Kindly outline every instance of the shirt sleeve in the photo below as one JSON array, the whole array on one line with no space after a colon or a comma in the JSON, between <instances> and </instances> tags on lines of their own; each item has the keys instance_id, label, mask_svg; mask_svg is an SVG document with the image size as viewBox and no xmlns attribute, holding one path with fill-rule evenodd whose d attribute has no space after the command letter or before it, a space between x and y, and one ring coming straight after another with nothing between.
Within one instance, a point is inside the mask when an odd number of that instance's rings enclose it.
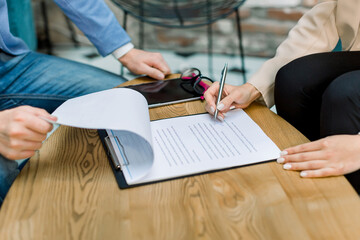
<instances>
[{"instance_id":1,"label":"shirt sleeve","mask_svg":"<svg viewBox=\"0 0 360 240\"><path fill-rule=\"evenodd\" d=\"M101 55L104 56L109 55L117 49L130 42L132 40L121 26L112 12L103 0L53 0L62 10L78 27L96 47Z\"/></svg>"},{"instance_id":2,"label":"shirt sleeve","mask_svg":"<svg viewBox=\"0 0 360 240\"><path fill-rule=\"evenodd\" d=\"M269 107L274 106L274 85L277 72L280 68L293 60L310 54L324 52L328 52L333 50L339 40L339 35L337 31L335 20L336 5L336 1L331 1L318 4L314 7L301 18L297 24L289 33L287 38L277 49L275 56L264 63L260 69L250 78L248 82L258 89L262 95L258 101L264 103Z\"/></svg>"},{"instance_id":3,"label":"shirt sleeve","mask_svg":"<svg viewBox=\"0 0 360 240\"><path fill-rule=\"evenodd\" d=\"M112 55L117 59L121 58L123 56L130 51L130 50L134 48L134 45L132 43L128 43L126 44L112 52Z\"/></svg>"}]
</instances>

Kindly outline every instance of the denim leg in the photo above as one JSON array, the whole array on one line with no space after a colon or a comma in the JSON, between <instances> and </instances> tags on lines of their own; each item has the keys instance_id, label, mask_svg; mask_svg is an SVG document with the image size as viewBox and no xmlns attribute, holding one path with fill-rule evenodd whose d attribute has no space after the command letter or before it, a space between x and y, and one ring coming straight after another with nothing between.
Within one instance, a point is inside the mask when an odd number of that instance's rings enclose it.
<instances>
[{"instance_id":1,"label":"denim leg","mask_svg":"<svg viewBox=\"0 0 360 240\"><path fill-rule=\"evenodd\" d=\"M1 154L0 157L0 207L10 187L20 171L18 168L18 163L15 161L6 159Z\"/></svg>"},{"instance_id":2,"label":"denim leg","mask_svg":"<svg viewBox=\"0 0 360 240\"><path fill-rule=\"evenodd\" d=\"M0 111L11 108L23 105L28 105L45 109L51 113L61 104L68 99L90 93L112 88L126 81L126 79L112 73L87 65L71 61L56 57L33 52L18 56L10 56L0 51ZM26 162L25 160L19 167L17 161L9 160L0 155L0 205L14 180Z\"/></svg>"},{"instance_id":3,"label":"denim leg","mask_svg":"<svg viewBox=\"0 0 360 240\"><path fill-rule=\"evenodd\" d=\"M22 105L29 105L46 109L48 112L52 112L62 103L67 99L95 92L112 88L126 81L127 80L120 76L91 66L68 60L56 57L33 52L12 58L10 61L0 61L0 110L6 109Z\"/></svg>"}]
</instances>

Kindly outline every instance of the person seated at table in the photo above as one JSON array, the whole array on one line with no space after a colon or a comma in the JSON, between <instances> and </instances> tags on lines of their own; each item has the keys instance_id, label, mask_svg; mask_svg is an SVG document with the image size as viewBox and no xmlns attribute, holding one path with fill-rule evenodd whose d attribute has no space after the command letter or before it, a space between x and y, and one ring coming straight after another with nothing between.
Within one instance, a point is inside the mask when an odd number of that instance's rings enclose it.
<instances>
[{"instance_id":1,"label":"person seated at table","mask_svg":"<svg viewBox=\"0 0 360 240\"><path fill-rule=\"evenodd\" d=\"M303 16L289 33L288 37L278 48L275 56L263 64L257 73L245 84L240 86L225 85L224 90L225 96L217 107L220 112L219 119L223 120L230 107L245 108L255 101L259 101L270 107L275 104L278 114L299 130L312 142L284 149L277 160L287 170L295 170L300 172L300 176L306 178L345 175L356 190L360 193L360 134L360 80L360 0L339 0L319 3ZM216 82L205 93L207 111L213 114L216 107L215 102L218 92L219 86ZM341 38L343 52L331 52Z\"/></svg>"},{"instance_id":2,"label":"person seated at table","mask_svg":"<svg viewBox=\"0 0 360 240\"><path fill-rule=\"evenodd\" d=\"M0 204L1 204L10 186L20 170L17 162L11 160L28 158L34 155L36 150L40 149L42 142L53 126L43 119L57 120L49 114L67 99L97 91L113 88L127 80L120 76L86 65L67 60L30 51L24 42L10 33L9 26L8 12L6 0L0 0L0 133ZM68 17L80 28L96 47L102 56L111 54L133 73L138 74L144 74L156 79L162 79L171 72L161 54L143 51L134 48L129 37L117 21L114 15L102 0L78 0L74 1L54 0Z\"/></svg>"}]
</instances>

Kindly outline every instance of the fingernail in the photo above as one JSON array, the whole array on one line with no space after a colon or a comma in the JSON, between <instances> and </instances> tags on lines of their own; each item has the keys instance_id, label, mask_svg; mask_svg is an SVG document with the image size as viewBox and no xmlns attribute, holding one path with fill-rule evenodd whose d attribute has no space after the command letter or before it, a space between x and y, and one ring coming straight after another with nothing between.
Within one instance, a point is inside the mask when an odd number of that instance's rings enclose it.
<instances>
[{"instance_id":1,"label":"fingernail","mask_svg":"<svg viewBox=\"0 0 360 240\"><path fill-rule=\"evenodd\" d=\"M303 171L300 173L301 178L302 177L306 177L307 175L307 173Z\"/></svg>"},{"instance_id":2,"label":"fingernail","mask_svg":"<svg viewBox=\"0 0 360 240\"><path fill-rule=\"evenodd\" d=\"M219 103L217 107L217 108L220 112L224 107L224 104L223 103Z\"/></svg>"},{"instance_id":3,"label":"fingernail","mask_svg":"<svg viewBox=\"0 0 360 240\"><path fill-rule=\"evenodd\" d=\"M288 152L286 151L281 151L280 154L280 156L283 156L288 154Z\"/></svg>"},{"instance_id":4,"label":"fingernail","mask_svg":"<svg viewBox=\"0 0 360 240\"><path fill-rule=\"evenodd\" d=\"M231 106L230 109L231 110L235 109L235 106Z\"/></svg>"},{"instance_id":5,"label":"fingernail","mask_svg":"<svg viewBox=\"0 0 360 240\"><path fill-rule=\"evenodd\" d=\"M281 157L277 159L277 163L282 164L280 163L284 163L285 159Z\"/></svg>"},{"instance_id":6,"label":"fingernail","mask_svg":"<svg viewBox=\"0 0 360 240\"><path fill-rule=\"evenodd\" d=\"M291 169L292 165L291 167L291 164L287 163L283 165L283 168L287 170Z\"/></svg>"},{"instance_id":7,"label":"fingernail","mask_svg":"<svg viewBox=\"0 0 360 240\"><path fill-rule=\"evenodd\" d=\"M160 79L164 79L165 76L162 74L158 74L158 78Z\"/></svg>"},{"instance_id":8,"label":"fingernail","mask_svg":"<svg viewBox=\"0 0 360 240\"><path fill-rule=\"evenodd\" d=\"M222 123L224 121L223 117L219 116L218 117L218 121L219 119Z\"/></svg>"},{"instance_id":9,"label":"fingernail","mask_svg":"<svg viewBox=\"0 0 360 240\"><path fill-rule=\"evenodd\" d=\"M224 116L227 116L227 113L223 113Z\"/></svg>"},{"instance_id":10,"label":"fingernail","mask_svg":"<svg viewBox=\"0 0 360 240\"><path fill-rule=\"evenodd\" d=\"M214 113L215 111L214 107L212 105L210 108L211 113Z\"/></svg>"}]
</instances>

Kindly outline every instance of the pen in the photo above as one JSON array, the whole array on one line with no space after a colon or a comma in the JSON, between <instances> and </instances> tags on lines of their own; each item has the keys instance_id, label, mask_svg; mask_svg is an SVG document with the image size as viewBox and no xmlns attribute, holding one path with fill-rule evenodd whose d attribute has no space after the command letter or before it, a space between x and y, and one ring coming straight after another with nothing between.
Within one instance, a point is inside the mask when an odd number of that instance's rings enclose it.
<instances>
[{"instance_id":1,"label":"pen","mask_svg":"<svg viewBox=\"0 0 360 240\"><path fill-rule=\"evenodd\" d=\"M221 76L219 90L217 99L216 103L216 107L214 117L216 120L218 115L218 111L217 107L221 99L222 94L224 85L225 84L226 74L227 76L228 65L226 62L225 65L222 71Z\"/></svg>"}]
</instances>

